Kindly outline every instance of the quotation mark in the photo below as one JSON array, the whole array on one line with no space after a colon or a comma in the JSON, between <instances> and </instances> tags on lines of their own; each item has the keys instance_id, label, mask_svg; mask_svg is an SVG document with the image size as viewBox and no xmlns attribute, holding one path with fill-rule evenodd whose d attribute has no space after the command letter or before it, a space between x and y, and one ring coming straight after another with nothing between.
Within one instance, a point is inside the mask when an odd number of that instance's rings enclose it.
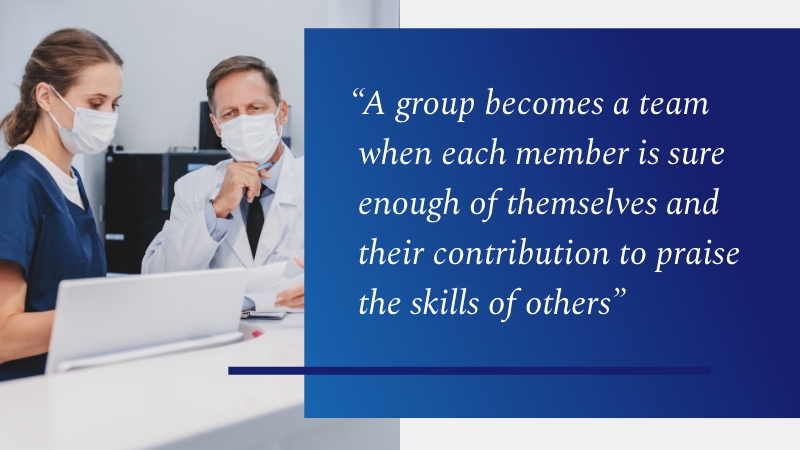
<instances>
[{"instance_id":1,"label":"quotation mark","mask_svg":"<svg viewBox=\"0 0 800 450\"><path fill-rule=\"evenodd\" d=\"M366 88L356 88L353 92L353 97L364 97L363 92L363 90Z\"/></svg>"},{"instance_id":2,"label":"quotation mark","mask_svg":"<svg viewBox=\"0 0 800 450\"><path fill-rule=\"evenodd\" d=\"M615 293L614 297L621 297L625 295L626 293L626 289L624 288L615 288L616 295Z\"/></svg>"}]
</instances>

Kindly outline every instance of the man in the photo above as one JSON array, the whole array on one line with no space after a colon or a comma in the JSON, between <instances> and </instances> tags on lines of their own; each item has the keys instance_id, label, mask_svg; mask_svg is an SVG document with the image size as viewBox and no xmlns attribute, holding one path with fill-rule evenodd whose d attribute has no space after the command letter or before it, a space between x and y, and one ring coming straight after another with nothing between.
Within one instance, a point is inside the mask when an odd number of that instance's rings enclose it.
<instances>
[{"instance_id":1,"label":"man","mask_svg":"<svg viewBox=\"0 0 800 450\"><path fill-rule=\"evenodd\" d=\"M142 273L153 273L231 267L253 267L294 258L302 267L303 263L296 255L304 249L304 223L303 158L296 158L280 139L281 127L287 122L288 104L280 96L280 88L275 74L258 57L236 56L221 62L211 70L206 82L208 99L211 110L210 119L223 145L234 158L187 174L175 183L175 193L170 218L148 248L142 263ZM304 287L301 283L279 294L275 306L304 308ZM256 171L266 163L274 163L269 168Z\"/></svg>"}]
</instances>

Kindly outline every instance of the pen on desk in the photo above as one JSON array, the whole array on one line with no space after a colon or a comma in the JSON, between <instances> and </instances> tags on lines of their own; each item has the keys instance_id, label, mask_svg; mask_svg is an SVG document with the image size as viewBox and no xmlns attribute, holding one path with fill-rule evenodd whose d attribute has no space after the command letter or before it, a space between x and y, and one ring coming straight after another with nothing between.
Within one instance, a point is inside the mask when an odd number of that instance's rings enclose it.
<instances>
[{"instance_id":1,"label":"pen on desk","mask_svg":"<svg viewBox=\"0 0 800 450\"><path fill-rule=\"evenodd\" d=\"M274 165L276 163L274 162L268 162L260 166L255 169L257 172L268 168ZM222 183L220 183L216 185L216 188L220 188L222 185Z\"/></svg>"}]
</instances>

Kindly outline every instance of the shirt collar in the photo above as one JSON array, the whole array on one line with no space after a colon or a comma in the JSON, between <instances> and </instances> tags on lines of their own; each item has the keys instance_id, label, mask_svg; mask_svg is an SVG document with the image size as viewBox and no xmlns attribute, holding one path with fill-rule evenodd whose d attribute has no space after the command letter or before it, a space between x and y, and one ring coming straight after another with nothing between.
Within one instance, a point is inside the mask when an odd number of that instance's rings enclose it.
<instances>
[{"instance_id":1,"label":"shirt collar","mask_svg":"<svg viewBox=\"0 0 800 450\"><path fill-rule=\"evenodd\" d=\"M277 191L278 182L282 166L285 156L287 148L284 146L282 155L280 157L273 166L268 169L268 173L272 176L268 179L264 178L261 179L262 183L270 189L273 193Z\"/></svg>"},{"instance_id":2,"label":"shirt collar","mask_svg":"<svg viewBox=\"0 0 800 450\"><path fill-rule=\"evenodd\" d=\"M49 172L59 185L73 186L77 187L77 180L70 167L70 173L68 174L62 171L59 167L43 154L36 149L26 144L19 144L13 149L22 151L33 157Z\"/></svg>"}]
</instances>

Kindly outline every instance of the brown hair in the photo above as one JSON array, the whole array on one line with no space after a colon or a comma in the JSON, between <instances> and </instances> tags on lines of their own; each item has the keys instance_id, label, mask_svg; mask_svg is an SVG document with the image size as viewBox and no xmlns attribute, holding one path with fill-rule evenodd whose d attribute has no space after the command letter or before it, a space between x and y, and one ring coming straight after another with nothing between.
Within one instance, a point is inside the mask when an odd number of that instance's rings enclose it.
<instances>
[{"instance_id":1,"label":"brown hair","mask_svg":"<svg viewBox=\"0 0 800 450\"><path fill-rule=\"evenodd\" d=\"M258 58L250 56L235 56L219 62L210 72L206 82L207 94L210 107L213 113L215 107L214 102L214 94L217 83L222 79L227 76L235 73L253 70L262 74L270 89L271 95L277 105L280 103L280 87L276 76L272 70L267 66L264 61Z\"/></svg>"},{"instance_id":2,"label":"brown hair","mask_svg":"<svg viewBox=\"0 0 800 450\"><path fill-rule=\"evenodd\" d=\"M122 67L123 61L107 42L92 32L83 29L67 28L54 32L43 39L33 51L26 65L20 88L20 100L13 110L0 121L0 128L5 136L6 143L12 148L23 142L31 135L40 111L36 98L36 86L43 81L51 85L62 95L66 95L84 69L93 65L106 62L112 62Z\"/></svg>"}]
</instances>

